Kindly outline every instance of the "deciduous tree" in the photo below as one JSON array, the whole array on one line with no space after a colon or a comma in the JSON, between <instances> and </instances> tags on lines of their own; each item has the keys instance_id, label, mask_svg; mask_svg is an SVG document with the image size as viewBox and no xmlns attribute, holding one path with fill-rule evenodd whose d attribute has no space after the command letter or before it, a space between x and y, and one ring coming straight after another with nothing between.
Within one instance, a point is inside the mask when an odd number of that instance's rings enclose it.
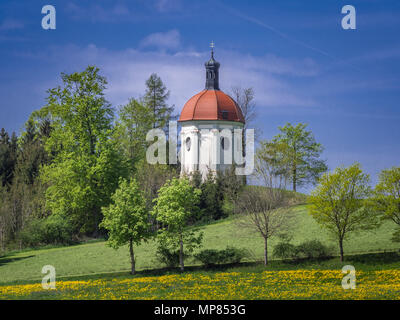
<instances>
[{"instance_id":1,"label":"deciduous tree","mask_svg":"<svg viewBox=\"0 0 400 320\"><path fill-rule=\"evenodd\" d=\"M293 189L295 192L298 186L305 185L309 183L316 183L321 174L328 169L324 160L319 159L323 149L322 145L316 141L311 131L306 130L307 125L300 123L294 126L288 122L284 127L279 127L280 133L273 138L272 143L280 150L284 164L288 164L290 168L290 174L289 178L292 183Z\"/></svg>"},{"instance_id":2,"label":"deciduous tree","mask_svg":"<svg viewBox=\"0 0 400 320\"><path fill-rule=\"evenodd\" d=\"M285 233L289 232L294 220L293 212L288 208L290 204L293 204L292 200L293 196L289 192L285 190L287 180L285 175L276 170L276 167L268 161L264 161L261 157L256 160L256 175L262 182L264 186L247 186L239 196L236 207L240 215L238 222L239 226L253 230L259 233L262 237L264 241L264 264L268 265L268 240L273 237Z\"/></svg>"},{"instance_id":3,"label":"deciduous tree","mask_svg":"<svg viewBox=\"0 0 400 320\"><path fill-rule=\"evenodd\" d=\"M130 101L119 109L119 119L116 125L115 135L122 148L125 155L129 162L131 171L133 172L138 161L145 158L147 144L146 139L146 135L153 125L155 121L153 110L142 101L135 99L130 99Z\"/></svg>"},{"instance_id":4,"label":"deciduous tree","mask_svg":"<svg viewBox=\"0 0 400 320\"><path fill-rule=\"evenodd\" d=\"M384 215L384 217L391 220L400 227L400 167L394 167L389 169L383 170L380 172L378 184L375 186L373 198L372 200L373 208ZM400 241L400 229L393 236L393 240Z\"/></svg>"},{"instance_id":5,"label":"deciduous tree","mask_svg":"<svg viewBox=\"0 0 400 320\"><path fill-rule=\"evenodd\" d=\"M344 260L344 255L343 242L352 234L360 230L366 230L376 228L379 224L379 219L377 215L368 205L368 199L371 195L372 190L369 184L370 179L368 174L363 173L358 162L346 168L342 167L336 168L334 172L330 173L326 173L320 178L318 186L313 190L309 198L310 209L310 213L317 222L329 231L338 242L339 246L341 262Z\"/></svg>"},{"instance_id":6,"label":"deciduous tree","mask_svg":"<svg viewBox=\"0 0 400 320\"><path fill-rule=\"evenodd\" d=\"M152 213L156 215L156 219L164 225L163 234L175 244L179 249L179 260L181 271L184 271L184 244L187 252L191 252L196 247L200 245L202 237L202 232L196 237L192 230L187 228L191 217L197 213L200 196L201 191L193 187L187 178L178 179L174 178L168 181L165 185L161 187L158 193L158 198L155 199L155 205Z\"/></svg>"},{"instance_id":7,"label":"deciduous tree","mask_svg":"<svg viewBox=\"0 0 400 320\"><path fill-rule=\"evenodd\" d=\"M62 74L62 85L49 90L48 104L38 112L40 117L51 119L52 125L52 131L50 136L46 141L46 149L50 152L54 152L55 157L49 165L44 167L42 174L43 181L49 184L46 194L46 204L51 211L56 214L65 214L72 217L76 232L99 234L98 226L102 219L100 208L109 204L111 195L118 185L118 178L126 176L126 164L115 142L111 139L113 127L113 109L104 97L107 82L105 78L99 74L99 69L90 65L85 71L68 74Z\"/></svg>"},{"instance_id":8,"label":"deciduous tree","mask_svg":"<svg viewBox=\"0 0 400 320\"><path fill-rule=\"evenodd\" d=\"M120 179L119 187L112 196L112 203L107 207L102 208L104 217L101 226L108 230L108 236L107 244L113 248L117 249L121 246L128 244L129 248L131 265L131 273L135 274L135 264L134 245L140 245L143 241L147 241L151 235L148 219L148 213L145 200L138 184L134 178L129 181L124 179Z\"/></svg>"}]
</instances>

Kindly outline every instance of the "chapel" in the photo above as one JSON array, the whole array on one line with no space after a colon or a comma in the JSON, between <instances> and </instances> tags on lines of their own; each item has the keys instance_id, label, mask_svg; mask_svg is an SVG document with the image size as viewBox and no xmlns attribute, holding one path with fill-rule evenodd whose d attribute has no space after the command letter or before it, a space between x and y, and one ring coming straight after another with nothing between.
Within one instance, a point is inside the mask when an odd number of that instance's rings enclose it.
<instances>
[{"instance_id":1,"label":"chapel","mask_svg":"<svg viewBox=\"0 0 400 320\"><path fill-rule=\"evenodd\" d=\"M241 109L234 99L221 90L219 84L219 75L220 63L214 59L214 50L212 42L211 49L211 57L205 64L205 70L206 80L204 89L189 99L185 104L180 115L179 120L181 127L181 175L186 174L190 174L198 170L201 174L204 180L210 170L214 172L227 170L234 164L234 152L242 152L242 142L234 139L234 135L235 129L243 129L245 122Z\"/></svg>"}]
</instances>

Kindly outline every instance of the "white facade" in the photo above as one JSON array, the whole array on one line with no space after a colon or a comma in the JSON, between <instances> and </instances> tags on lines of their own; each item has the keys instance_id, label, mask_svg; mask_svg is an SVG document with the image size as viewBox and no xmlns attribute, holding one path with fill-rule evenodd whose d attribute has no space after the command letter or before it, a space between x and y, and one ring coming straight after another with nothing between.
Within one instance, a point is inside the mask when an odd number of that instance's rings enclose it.
<instances>
[{"instance_id":1,"label":"white facade","mask_svg":"<svg viewBox=\"0 0 400 320\"><path fill-rule=\"evenodd\" d=\"M209 171L215 172L218 171L224 171L230 168L235 161L235 153L242 154L242 139L241 130L235 132L235 129L243 129L244 124L240 122L217 120L194 120L181 122L181 130L180 134L181 140L181 175L190 174L197 170L201 173L203 180L205 179Z\"/></svg>"}]
</instances>

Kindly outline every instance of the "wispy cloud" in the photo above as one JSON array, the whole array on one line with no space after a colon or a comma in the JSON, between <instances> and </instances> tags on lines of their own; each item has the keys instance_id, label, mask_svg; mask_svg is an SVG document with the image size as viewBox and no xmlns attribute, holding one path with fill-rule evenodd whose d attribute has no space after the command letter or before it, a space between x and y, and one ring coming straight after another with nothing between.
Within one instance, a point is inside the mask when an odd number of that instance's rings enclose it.
<instances>
[{"instance_id":1,"label":"wispy cloud","mask_svg":"<svg viewBox=\"0 0 400 320\"><path fill-rule=\"evenodd\" d=\"M179 31L175 29L169 31L165 32L154 33L149 35L140 42L140 46L144 48L145 47L153 47L161 49L178 49L181 43L181 39Z\"/></svg>"},{"instance_id":2,"label":"wispy cloud","mask_svg":"<svg viewBox=\"0 0 400 320\"><path fill-rule=\"evenodd\" d=\"M399 59L400 57L400 46L395 46L397 47L381 48L379 50L375 50L367 52L359 56L349 59L349 61L357 63L358 62L364 63L369 62L374 62L381 61L389 59Z\"/></svg>"},{"instance_id":3,"label":"wispy cloud","mask_svg":"<svg viewBox=\"0 0 400 320\"><path fill-rule=\"evenodd\" d=\"M126 6L124 4L118 3L110 7L104 7L98 4L91 5L87 7L80 6L73 2L69 2L66 7L66 12L69 13L72 18L78 20L88 20L92 22L118 22L122 19L131 19L135 16L133 12Z\"/></svg>"},{"instance_id":4,"label":"wispy cloud","mask_svg":"<svg viewBox=\"0 0 400 320\"><path fill-rule=\"evenodd\" d=\"M9 18L7 18L1 23L0 24L0 31L11 30L17 29L21 29L25 26L24 25L21 21Z\"/></svg>"},{"instance_id":5,"label":"wispy cloud","mask_svg":"<svg viewBox=\"0 0 400 320\"><path fill-rule=\"evenodd\" d=\"M155 3L155 8L160 12L166 12L176 10L181 8L182 4L181 0L156 0Z\"/></svg>"},{"instance_id":6,"label":"wispy cloud","mask_svg":"<svg viewBox=\"0 0 400 320\"><path fill-rule=\"evenodd\" d=\"M130 97L142 95L145 89L145 80L154 72L160 75L167 87L171 90L170 103L176 105L176 112L180 111L184 104L190 97L203 89L205 84L205 77L204 62L209 59L209 52L199 52L183 49L175 53L170 53L166 51L145 51L140 49L111 50L100 48L94 45L84 47L70 46L48 48L46 52L40 52L37 56L31 54L26 58L35 59L40 58L53 65L52 70L69 72L81 70L91 63L99 66L108 79L109 85L107 95L110 101L115 105L125 104ZM256 94L256 103L260 106L260 113L277 112L300 112L301 108L311 108L317 105L310 93L305 94L290 82L285 80L285 77L309 78L318 74L318 68L312 60L307 63L314 68L308 68L303 60L294 60L275 57L271 55L263 57L258 57L227 51L218 51L217 59L221 62L220 78L221 88L228 93L233 86L253 87ZM43 85L43 90L47 89L57 78L53 78ZM54 77L59 76L54 71ZM312 73L306 69L312 69Z\"/></svg>"}]
</instances>

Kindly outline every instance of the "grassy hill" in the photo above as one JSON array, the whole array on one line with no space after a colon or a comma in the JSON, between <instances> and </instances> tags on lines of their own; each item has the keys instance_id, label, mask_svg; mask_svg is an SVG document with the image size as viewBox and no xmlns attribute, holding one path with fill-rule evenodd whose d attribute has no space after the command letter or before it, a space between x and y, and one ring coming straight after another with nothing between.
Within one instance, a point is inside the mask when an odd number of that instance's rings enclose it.
<instances>
[{"instance_id":1,"label":"grassy hill","mask_svg":"<svg viewBox=\"0 0 400 320\"><path fill-rule=\"evenodd\" d=\"M44 265L52 265L56 268L57 278L85 275L92 275L110 273L116 273L129 270L129 260L128 251L126 247L115 250L106 246L104 241L96 241L73 246L33 250L14 253L0 258L0 284L38 280L42 278L41 270ZM263 256L263 240L257 233L239 228L232 217L203 227L204 229L204 248L222 249L228 245L249 250L252 260L261 261ZM400 245L393 243L390 239L394 229L394 224L389 221L383 224L378 230L371 232L364 232L354 236L345 245L345 254L352 254L397 249ZM308 213L305 205L292 207L297 217L296 226L293 233L293 243L296 244L306 240L317 239L328 245L332 245L336 247L336 243L329 238L325 230L315 223ZM136 248L137 264L138 270L155 269L162 267L155 259L155 243L152 241ZM277 239L270 241L270 254ZM187 261L187 265L193 265L194 261Z\"/></svg>"}]
</instances>

